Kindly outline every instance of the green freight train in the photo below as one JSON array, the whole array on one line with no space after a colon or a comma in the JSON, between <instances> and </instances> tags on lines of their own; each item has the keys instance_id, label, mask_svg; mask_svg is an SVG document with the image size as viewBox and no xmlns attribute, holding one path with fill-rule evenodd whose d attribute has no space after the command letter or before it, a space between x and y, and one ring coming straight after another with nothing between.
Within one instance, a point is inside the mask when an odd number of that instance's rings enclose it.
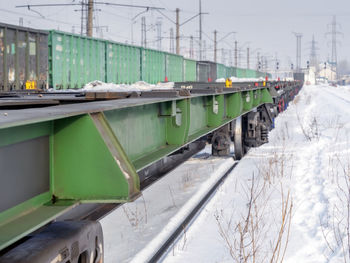
<instances>
[{"instance_id":1,"label":"green freight train","mask_svg":"<svg viewBox=\"0 0 350 263\"><path fill-rule=\"evenodd\" d=\"M0 24L0 93L0 164L0 262L88 262L103 262L103 232L97 220L115 208L117 203L132 201L141 195L142 185L151 176L169 171L210 143L213 155L221 156L230 155L230 145L234 144L236 160L242 158L249 148L259 146L268 141L267 135L278 113L282 112L303 86L302 75L298 76L299 81L262 81L235 82L229 87L222 83L204 83L231 76L252 78L265 77L265 73L232 67L208 61L196 61L174 54L93 38L89 38L57 31L41 31ZM168 80L176 82L173 89L135 92L95 92L79 91L86 83L94 80L127 84L142 80L151 83ZM59 90L77 89L71 92L20 91L37 88L42 89L51 88Z\"/></svg>"},{"instance_id":2,"label":"green freight train","mask_svg":"<svg viewBox=\"0 0 350 263\"><path fill-rule=\"evenodd\" d=\"M110 83L127 84L143 81L153 84L164 81L180 82L185 81L201 81L210 82L220 78L236 77L241 78L251 78L264 77L265 73L253 70L230 67L217 63L191 60L175 54L94 38L54 30L44 31L4 24L0 24L0 90L6 91L38 88L42 89L51 88L59 90L64 89L81 89L86 83L96 80Z\"/></svg>"}]
</instances>

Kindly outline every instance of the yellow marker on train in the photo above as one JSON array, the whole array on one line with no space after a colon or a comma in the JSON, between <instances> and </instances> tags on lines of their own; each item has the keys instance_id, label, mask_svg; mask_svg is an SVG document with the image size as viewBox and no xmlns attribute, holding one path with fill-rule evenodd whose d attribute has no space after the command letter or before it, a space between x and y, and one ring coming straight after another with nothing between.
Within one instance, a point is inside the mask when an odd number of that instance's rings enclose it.
<instances>
[{"instance_id":1,"label":"yellow marker on train","mask_svg":"<svg viewBox=\"0 0 350 263\"><path fill-rule=\"evenodd\" d=\"M228 88L232 88L232 80L229 78L227 78L225 82L225 87Z\"/></svg>"},{"instance_id":2,"label":"yellow marker on train","mask_svg":"<svg viewBox=\"0 0 350 263\"><path fill-rule=\"evenodd\" d=\"M36 81L26 81L25 86L26 90L32 90L37 89L37 85Z\"/></svg>"}]
</instances>

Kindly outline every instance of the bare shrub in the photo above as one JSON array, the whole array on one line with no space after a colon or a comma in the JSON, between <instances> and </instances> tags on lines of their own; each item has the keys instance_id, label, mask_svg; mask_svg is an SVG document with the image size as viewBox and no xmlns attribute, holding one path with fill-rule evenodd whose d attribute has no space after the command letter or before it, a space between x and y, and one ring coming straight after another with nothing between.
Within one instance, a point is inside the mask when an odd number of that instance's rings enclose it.
<instances>
[{"instance_id":1,"label":"bare shrub","mask_svg":"<svg viewBox=\"0 0 350 263\"><path fill-rule=\"evenodd\" d=\"M340 250L343 258L343 262L350 262L350 161L349 155L345 156L340 156L339 154L335 154L329 157L329 166L328 175L336 187L336 201L330 204L326 220L320 220L320 223L323 237L327 245L327 249L324 253L325 257L328 259L336 254Z\"/></svg>"},{"instance_id":2,"label":"bare shrub","mask_svg":"<svg viewBox=\"0 0 350 263\"><path fill-rule=\"evenodd\" d=\"M131 205L134 205L134 209L130 208L129 206L125 205L122 206L123 211L131 226L135 228L136 228L142 223L147 224L148 218L148 212L146 202L142 194L142 203L143 209L139 209L139 206L137 202L135 202Z\"/></svg>"},{"instance_id":3,"label":"bare shrub","mask_svg":"<svg viewBox=\"0 0 350 263\"><path fill-rule=\"evenodd\" d=\"M217 224L219 233L223 240L225 245L229 252L232 259L237 262L282 262L285 254L288 243L292 210L293 204L289 192L285 195L281 186L281 212L280 217L274 221L279 222L277 226L267 222L267 206L270 196L265 193L266 189L266 185L260 183L253 174L249 185L244 186L245 199L247 199L246 211L236 220L233 214L228 217L225 215L223 210L216 212L214 216ZM271 239L270 251L266 250L266 240L270 237ZM275 238L271 237L271 233L275 233Z\"/></svg>"},{"instance_id":4,"label":"bare shrub","mask_svg":"<svg viewBox=\"0 0 350 263\"><path fill-rule=\"evenodd\" d=\"M306 139L306 140L310 141L314 139L315 139L319 140L320 136L319 123L316 117L317 116L312 116L308 122L307 124L303 124L302 119L301 121L300 115L297 110L297 107L295 107L296 111L296 114L299 125L303 134Z\"/></svg>"}]
</instances>

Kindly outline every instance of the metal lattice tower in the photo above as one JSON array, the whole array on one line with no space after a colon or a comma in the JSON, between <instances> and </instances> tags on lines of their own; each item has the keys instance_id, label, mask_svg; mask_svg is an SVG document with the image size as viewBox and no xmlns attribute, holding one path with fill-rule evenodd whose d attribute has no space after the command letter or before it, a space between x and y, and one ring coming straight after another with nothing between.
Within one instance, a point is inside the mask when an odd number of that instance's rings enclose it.
<instances>
[{"instance_id":1,"label":"metal lattice tower","mask_svg":"<svg viewBox=\"0 0 350 263\"><path fill-rule=\"evenodd\" d=\"M82 0L81 3L81 30L80 34L82 35L86 35L87 31L87 22L88 10L87 8L88 4L87 0Z\"/></svg>"},{"instance_id":2,"label":"metal lattice tower","mask_svg":"<svg viewBox=\"0 0 350 263\"><path fill-rule=\"evenodd\" d=\"M162 22L161 18L158 18L156 23L157 31L157 48L158 50L162 50Z\"/></svg>"},{"instance_id":3,"label":"metal lattice tower","mask_svg":"<svg viewBox=\"0 0 350 263\"><path fill-rule=\"evenodd\" d=\"M331 26L331 31L326 33L326 35L331 35L331 39L332 53L331 59L329 62L330 65L333 72L336 72L336 74L335 79L337 75L337 47L338 42L337 39L337 35L342 34L341 32L337 31L337 28L339 24L338 25L336 21L336 17L334 14L332 21L332 23L327 26Z\"/></svg>"},{"instance_id":4,"label":"metal lattice tower","mask_svg":"<svg viewBox=\"0 0 350 263\"><path fill-rule=\"evenodd\" d=\"M234 57L235 59L234 64L235 62L235 67L239 66L238 65L238 43L236 40L235 42Z\"/></svg>"},{"instance_id":5,"label":"metal lattice tower","mask_svg":"<svg viewBox=\"0 0 350 263\"><path fill-rule=\"evenodd\" d=\"M332 29L331 34L332 32L332 53L331 62L333 67L336 67L337 65L337 33L336 29L337 25L336 20L336 16L333 16L332 26L331 24Z\"/></svg>"},{"instance_id":6,"label":"metal lattice tower","mask_svg":"<svg viewBox=\"0 0 350 263\"><path fill-rule=\"evenodd\" d=\"M296 71L299 72L301 68L301 39L303 35L301 33L297 33L293 32L296 37Z\"/></svg>"},{"instance_id":7,"label":"metal lattice tower","mask_svg":"<svg viewBox=\"0 0 350 263\"><path fill-rule=\"evenodd\" d=\"M249 55L250 51L249 47L247 47L247 69L251 68L250 67L250 53Z\"/></svg>"},{"instance_id":8,"label":"metal lattice tower","mask_svg":"<svg viewBox=\"0 0 350 263\"><path fill-rule=\"evenodd\" d=\"M317 46L317 42L315 40L314 35L313 35L311 43L310 56L309 61L310 59L310 66L313 67L317 68L318 64L317 53L318 48Z\"/></svg>"},{"instance_id":9,"label":"metal lattice tower","mask_svg":"<svg viewBox=\"0 0 350 263\"><path fill-rule=\"evenodd\" d=\"M202 15L201 4L201 0L199 0L199 60L202 60Z\"/></svg>"},{"instance_id":10,"label":"metal lattice tower","mask_svg":"<svg viewBox=\"0 0 350 263\"><path fill-rule=\"evenodd\" d=\"M141 26L141 46L145 48L146 48L147 44L146 43L146 19L143 15L141 21L142 21Z\"/></svg>"},{"instance_id":11,"label":"metal lattice tower","mask_svg":"<svg viewBox=\"0 0 350 263\"><path fill-rule=\"evenodd\" d=\"M174 53L175 52L174 45L174 33L173 28L170 28L170 50L169 48L170 53Z\"/></svg>"}]
</instances>

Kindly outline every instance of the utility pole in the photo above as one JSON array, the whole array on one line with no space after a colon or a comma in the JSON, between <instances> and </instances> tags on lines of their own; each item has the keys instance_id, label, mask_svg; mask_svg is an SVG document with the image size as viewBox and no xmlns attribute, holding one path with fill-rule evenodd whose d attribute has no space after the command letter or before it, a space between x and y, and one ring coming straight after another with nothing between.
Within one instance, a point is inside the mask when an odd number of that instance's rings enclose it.
<instances>
[{"instance_id":1,"label":"utility pole","mask_svg":"<svg viewBox=\"0 0 350 263\"><path fill-rule=\"evenodd\" d=\"M303 35L301 33L297 33L293 32L296 37L296 72L300 72L301 66L301 39Z\"/></svg>"},{"instance_id":2,"label":"utility pole","mask_svg":"<svg viewBox=\"0 0 350 263\"><path fill-rule=\"evenodd\" d=\"M235 61L234 64L235 62L235 67L239 66L238 65L238 43L239 42L235 41L235 46L234 55Z\"/></svg>"},{"instance_id":3,"label":"utility pole","mask_svg":"<svg viewBox=\"0 0 350 263\"><path fill-rule=\"evenodd\" d=\"M202 56L203 60L206 60L206 42L207 41L203 40L203 51Z\"/></svg>"},{"instance_id":4,"label":"utility pole","mask_svg":"<svg viewBox=\"0 0 350 263\"><path fill-rule=\"evenodd\" d=\"M170 53L174 53L174 35L173 28L170 28L170 50L169 48Z\"/></svg>"},{"instance_id":5,"label":"utility pole","mask_svg":"<svg viewBox=\"0 0 350 263\"><path fill-rule=\"evenodd\" d=\"M229 49L229 66L232 66L233 65L232 56L232 51L233 50Z\"/></svg>"},{"instance_id":6,"label":"utility pole","mask_svg":"<svg viewBox=\"0 0 350 263\"><path fill-rule=\"evenodd\" d=\"M89 0L88 3L88 13L87 30L87 35L88 37L92 37L93 31L93 0Z\"/></svg>"},{"instance_id":7,"label":"utility pole","mask_svg":"<svg viewBox=\"0 0 350 263\"><path fill-rule=\"evenodd\" d=\"M194 56L194 47L193 43L194 45L193 41L193 37L191 34L190 39L190 58L192 58L193 60Z\"/></svg>"},{"instance_id":8,"label":"utility pole","mask_svg":"<svg viewBox=\"0 0 350 263\"><path fill-rule=\"evenodd\" d=\"M201 4L201 0L199 0L199 60L202 60L202 15Z\"/></svg>"},{"instance_id":9,"label":"utility pole","mask_svg":"<svg viewBox=\"0 0 350 263\"><path fill-rule=\"evenodd\" d=\"M217 62L217 30L215 30L214 33L214 62Z\"/></svg>"},{"instance_id":10,"label":"utility pole","mask_svg":"<svg viewBox=\"0 0 350 263\"><path fill-rule=\"evenodd\" d=\"M260 52L257 52L257 68L259 72L261 69L260 54Z\"/></svg>"},{"instance_id":11,"label":"utility pole","mask_svg":"<svg viewBox=\"0 0 350 263\"><path fill-rule=\"evenodd\" d=\"M250 67L250 61L249 52L250 50L248 46L247 48L247 69L251 68Z\"/></svg>"},{"instance_id":12,"label":"utility pole","mask_svg":"<svg viewBox=\"0 0 350 263\"><path fill-rule=\"evenodd\" d=\"M180 55L180 32L179 30L180 26L179 19L179 15L180 9L178 8L176 8L176 54Z\"/></svg>"},{"instance_id":13,"label":"utility pole","mask_svg":"<svg viewBox=\"0 0 350 263\"><path fill-rule=\"evenodd\" d=\"M146 32L146 18L143 16L142 15L141 22L142 20L141 25L141 46L145 48L147 47L146 41L147 43Z\"/></svg>"},{"instance_id":14,"label":"utility pole","mask_svg":"<svg viewBox=\"0 0 350 263\"><path fill-rule=\"evenodd\" d=\"M23 17L20 17L19 20L19 26L23 26Z\"/></svg>"},{"instance_id":15,"label":"utility pole","mask_svg":"<svg viewBox=\"0 0 350 263\"><path fill-rule=\"evenodd\" d=\"M162 31L161 33L162 23L161 18L158 18L156 25L157 27L157 48L158 50L162 50Z\"/></svg>"}]
</instances>

